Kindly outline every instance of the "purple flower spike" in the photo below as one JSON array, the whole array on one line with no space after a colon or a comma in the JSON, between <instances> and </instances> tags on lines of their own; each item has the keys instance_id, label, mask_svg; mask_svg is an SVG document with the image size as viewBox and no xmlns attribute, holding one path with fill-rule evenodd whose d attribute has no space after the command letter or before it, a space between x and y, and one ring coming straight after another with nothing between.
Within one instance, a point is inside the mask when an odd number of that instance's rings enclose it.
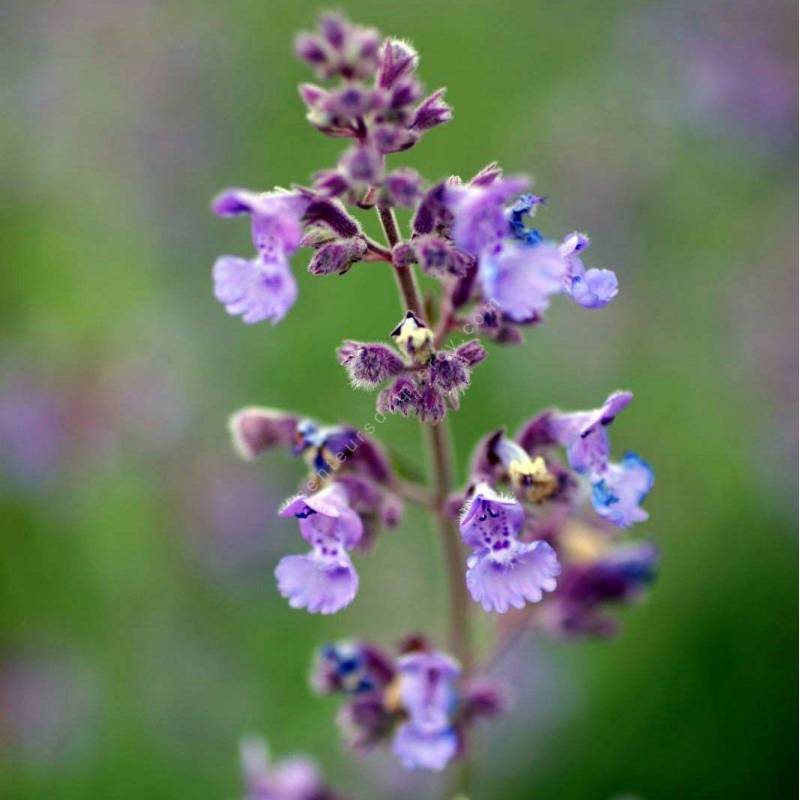
<instances>
[{"instance_id":1,"label":"purple flower spike","mask_svg":"<svg viewBox=\"0 0 800 800\"><path fill-rule=\"evenodd\" d=\"M460 526L462 537L475 551L468 561L467 585L474 600L480 603L486 611L505 613L510 607L521 608L528 602L535 603L542 599L543 592L555 590L560 567L554 551L550 545L542 541L522 543L517 538L524 521L524 511L518 500L498 496L487 484L483 483L476 488L474 497L467 507Z\"/></svg>"},{"instance_id":2,"label":"purple flower spike","mask_svg":"<svg viewBox=\"0 0 800 800\"><path fill-rule=\"evenodd\" d=\"M592 499L594 507L598 514L618 526L625 527L647 520L649 516L640 506L651 490L654 484L654 473L650 465L634 453L627 453L620 464L611 463L600 480L593 484Z\"/></svg>"},{"instance_id":3,"label":"purple flower spike","mask_svg":"<svg viewBox=\"0 0 800 800\"><path fill-rule=\"evenodd\" d=\"M566 263L555 246L545 243L531 247L507 241L494 252L486 255L480 261L479 278L485 298L511 320L521 323L537 320L540 314L548 308L551 297L562 291L566 267Z\"/></svg>"},{"instance_id":4,"label":"purple flower spike","mask_svg":"<svg viewBox=\"0 0 800 800\"><path fill-rule=\"evenodd\" d=\"M549 421L550 430L555 439L567 449L567 454L571 467L580 473L587 473L591 476L601 477L608 465L610 446L606 427L612 423L618 413L630 403L633 397L632 392L620 391L611 394L600 408L590 411L566 413L554 413Z\"/></svg>"},{"instance_id":5,"label":"purple flower spike","mask_svg":"<svg viewBox=\"0 0 800 800\"><path fill-rule=\"evenodd\" d=\"M311 613L331 614L350 604L357 593L358 577L347 552L358 544L363 532L363 525L358 515L349 507L345 491L335 483L311 496L301 495L291 500L280 512L281 517L294 517L298 518L301 534L314 549L306 555L293 555L282 558L275 571L279 590L293 608L305 608Z\"/></svg>"},{"instance_id":6,"label":"purple flower spike","mask_svg":"<svg viewBox=\"0 0 800 800\"><path fill-rule=\"evenodd\" d=\"M399 659L397 665L400 676L400 698L410 720L399 727L395 736L393 750L407 769L442 770L457 753L459 748L458 735L452 726L450 718L457 702L454 683L460 672L459 664L446 655L436 652L411 653Z\"/></svg>"},{"instance_id":7,"label":"purple flower spike","mask_svg":"<svg viewBox=\"0 0 800 800\"><path fill-rule=\"evenodd\" d=\"M298 292L296 281L285 261L268 262L260 258L251 261L229 255L220 257L213 266L214 294L217 300L222 303L229 314L241 317L245 323L252 324L269 320L275 325L285 316L296 300Z\"/></svg>"}]
</instances>

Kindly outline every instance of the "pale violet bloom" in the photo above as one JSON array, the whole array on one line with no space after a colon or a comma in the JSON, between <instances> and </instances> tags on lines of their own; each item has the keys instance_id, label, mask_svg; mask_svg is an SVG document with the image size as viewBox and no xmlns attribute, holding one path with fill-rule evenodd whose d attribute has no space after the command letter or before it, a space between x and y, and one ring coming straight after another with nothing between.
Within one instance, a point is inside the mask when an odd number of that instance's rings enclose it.
<instances>
[{"instance_id":1,"label":"pale violet bloom","mask_svg":"<svg viewBox=\"0 0 800 800\"><path fill-rule=\"evenodd\" d=\"M213 266L214 296L223 304L229 314L241 316L245 323L255 323L268 320L275 324L284 317L297 299L297 283L290 269L288 259L299 247L303 232L301 220L310 202L309 198L297 193L279 192L259 194L243 189L229 189L220 194L212 204L212 209L219 217L247 214L251 217L252 238L258 255L251 260L229 255L221 256Z\"/></svg>"},{"instance_id":2,"label":"pale violet bloom","mask_svg":"<svg viewBox=\"0 0 800 800\"><path fill-rule=\"evenodd\" d=\"M626 527L647 520L650 515L640 507L654 485L654 473L650 465L635 453L630 452L626 454L620 463L610 463L600 480L593 483L592 498L593 505L597 513L617 526Z\"/></svg>"},{"instance_id":3,"label":"pale violet bloom","mask_svg":"<svg viewBox=\"0 0 800 800\"><path fill-rule=\"evenodd\" d=\"M561 571L554 549L544 541L522 542L517 538L524 524L524 509L516 499L499 496L485 483L480 483L461 520L460 529L463 540L474 549L467 563L468 569L466 576L467 585L473 600L480 603L486 611L505 613L510 607L523 608L526 603L535 603L541 600L544 593L556 589L556 578Z\"/></svg>"},{"instance_id":4,"label":"pale violet bloom","mask_svg":"<svg viewBox=\"0 0 800 800\"><path fill-rule=\"evenodd\" d=\"M363 532L362 522L358 514L350 508L345 490L335 483L312 495L299 495L289 501L280 512L280 517L294 517L298 519L301 535L313 548L307 555L292 555L282 558L275 571L279 590L293 608L305 608L311 613L332 614L350 604L357 593L358 577L348 553L360 540Z\"/></svg>"},{"instance_id":5,"label":"pale violet bloom","mask_svg":"<svg viewBox=\"0 0 800 800\"><path fill-rule=\"evenodd\" d=\"M618 293L618 283L616 275L613 271L605 269L586 269L581 259L577 254L587 249L590 243L589 237L584 234L576 232L567 236L559 247L559 251L566 262L566 270L564 282L564 291L578 304L586 308L595 309L605 307Z\"/></svg>"},{"instance_id":6,"label":"pale violet bloom","mask_svg":"<svg viewBox=\"0 0 800 800\"><path fill-rule=\"evenodd\" d=\"M438 652L417 652L401 657L396 664L400 677L400 699L409 719L399 727L394 737L393 750L405 767L411 769L443 770L457 753L459 748L458 734L452 724L451 718L458 701L455 682L461 671L458 663L450 657Z\"/></svg>"},{"instance_id":7,"label":"pale violet bloom","mask_svg":"<svg viewBox=\"0 0 800 800\"><path fill-rule=\"evenodd\" d=\"M563 292L566 275L566 262L555 245L545 242L531 247L509 239L492 252L485 253L480 259L478 276L484 297L503 313L506 317L515 322L528 322L536 320L549 306L552 297Z\"/></svg>"},{"instance_id":8,"label":"pale violet bloom","mask_svg":"<svg viewBox=\"0 0 800 800\"><path fill-rule=\"evenodd\" d=\"M569 462L572 468L580 473L587 473L594 478L598 478L604 474L609 463L610 445L606 428L612 423L618 413L630 403L633 397L630 391L619 391L611 394L600 408L589 411L554 414L550 422L551 432L555 440L566 448Z\"/></svg>"}]
</instances>

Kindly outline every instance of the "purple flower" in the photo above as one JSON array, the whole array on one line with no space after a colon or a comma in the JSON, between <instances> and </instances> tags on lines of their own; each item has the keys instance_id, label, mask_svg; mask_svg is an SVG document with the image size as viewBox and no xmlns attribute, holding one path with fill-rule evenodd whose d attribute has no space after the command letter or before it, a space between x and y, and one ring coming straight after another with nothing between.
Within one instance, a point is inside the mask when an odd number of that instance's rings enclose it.
<instances>
[{"instance_id":1,"label":"purple flower","mask_svg":"<svg viewBox=\"0 0 800 800\"><path fill-rule=\"evenodd\" d=\"M314 548L308 554L285 556L279 563L275 571L279 590L293 608L305 608L311 613L331 614L350 604L355 597L358 587L358 578L347 551L355 547L362 535L363 529L361 519L349 506L345 491L335 483L312 495L300 495L290 500L280 512L281 517L297 517L302 537Z\"/></svg>"},{"instance_id":2,"label":"purple flower","mask_svg":"<svg viewBox=\"0 0 800 800\"><path fill-rule=\"evenodd\" d=\"M296 280L284 261L266 262L261 258L248 260L233 256L221 256L213 266L214 292L216 299L223 304L230 315L241 316L245 323L251 324L269 320L275 325L286 315L296 300L298 292Z\"/></svg>"},{"instance_id":3,"label":"purple flower","mask_svg":"<svg viewBox=\"0 0 800 800\"><path fill-rule=\"evenodd\" d=\"M594 309L601 308L609 304L618 293L618 282L614 271L603 269L592 269L586 270L581 260L576 254L588 248L591 240L584 234L575 232L566 237L559 248L561 255L566 259L567 267L564 284L565 291L575 302L584 307Z\"/></svg>"},{"instance_id":4,"label":"purple flower","mask_svg":"<svg viewBox=\"0 0 800 800\"><path fill-rule=\"evenodd\" d=\"M292 757L270 764L266 744L261 738L249 737L242 741L240 747L240 756L246 791L244 800L326 800L332 800L333 795L324 785L318 770L312 761L304 757Z\"/></svg>"},{"instance_id":5,"label":"purple flower","mask_svg":"<svg viewBox=\"0 0 800 800\"><path fill-rule=\"evenodd\" d=\"M397 729L392 749L407 769L443 770L459 749L458 735L451 722L451 716L457 704L455 681L460 673L459 664L446 655L436 652L418 652L401 657L397 664L400 677L400 699L410 719Z\"/></svg>"},{"instance_id":6,"label":"purple flower","mask_svg":"<svg viewBox=\"0 0 800 800\"><path fill-rule=\"evenodd\" d=\"M554 413L548 422L555 439L566 448L570 465L579 473L588 473L592 476L602 476L608 465L610 445L606 429L614 420L617 414L629 404L634 396L629 391L619 391L610 395L602 406L596 410L567 413Z\"/></svg>"},{"instance_id":7,"label":"purple flower","mask_svg":"<svg viewBox=\"0 0 800 800\"><path fill-rule=\"evenodd\" d=\"M453 228L453 239L458 246L474 256L478 257L497 248L508 235L509 228L504 205L527 186L528 180L522 177L499 178L488 184L482 184L475 186L451 186L446 189L445 202L456 219Z\"/></svg>"},{"instance_id":8,"label":"purple flower","mask_svg":"<svg viewBox=\"0 0 800 800\"><path fill-rule=\"evenodd\" d=\"M549 307L551 297L563 291L566 263L555 245L544 243L531 247L508 240L492 252L486 253L481 257L478 275L484 297L508 318L518 323L534 321Z\"/></svg>"},{"instance_id":9,"label":"purple flower","mask_svg":"<svg viewBox=\"0 0 800 800\"><path fill-rule=\"evenodd\" d=\"M228 255L220 257L214 265L213 272L215 297L223 304L229 314L242 316L243 322L252 323L270 320L275 324L283 318L295 302L297 295L297 285L288 265L288 257L299 247L302 237L302 217L309 205L311 198L298 194L278 192L260 195L244 189L229 189L220 194L213 202L212 209L218 216L250 215L253 241L258 253L256 259L250 260Z\"/></svg>"},{"instance_id":10,"label":"purple flower","mask_svg":"<svg viewBox=\"0 0 800 800\"><path fill-rule=\"evenodd\" d=\"M640 506L651 490L654 484L654 473L651 466L633 452L626 454L620 464L610 463L600 479L593 484L592 501L596 512L617 526L624 527L647 520L649 515Z\"/></svg>"},{"instance_id":11,"label":"purple flower","mask_svg":"<svg viewBox=\"0 0 800 800\"><path fill-rule=\"evenodd\" d=\"M466 508L460 524L462 538L474 551L468 562L467 585L474 600L482 604L485 610L504 614L510 607L523 608L527 602L535 603L542 599L543 592L555 590L560 567L553 548L544 541L519 542L518 535L524 524L524 509L516 499L498 496L486 483L480 483Z\"/></svg>"}]
</instances>

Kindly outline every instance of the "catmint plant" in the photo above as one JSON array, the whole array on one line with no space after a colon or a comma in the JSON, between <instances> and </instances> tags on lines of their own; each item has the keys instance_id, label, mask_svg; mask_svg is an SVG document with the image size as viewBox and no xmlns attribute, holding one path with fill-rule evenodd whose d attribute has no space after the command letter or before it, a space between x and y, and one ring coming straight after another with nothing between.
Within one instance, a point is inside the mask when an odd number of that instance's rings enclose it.
<instances>
[{"instance_id":1,"label":"catmint plant","mask_svg":"<svg viewBox=\"0 0 800 800\"><path fill-rule=\"evenodd\" d=\"M519 345L525 333L543 322L549 305L564 296L581 313L606 307L619 293L615 272L584 265L590 238L576 231L557 238L532 225L546 207L546 198L532 194L526 176L506 176L494 162L466 181L454 176L433 183L396 162L397 154L419 145L429 132L453 119L442 88L426 94L417 76L418 55L411 45L326 13L315 32L297 36L295 54L312 69L318 82L299 86L308 121L323 135L344 140L339 161L318 171L308 184L262 192L232 187L212 202L216 215L249 217L255 256L222 256L213 267L214 294L228 313L248 323L279 322L289 313L304 313L290 261L300 248L311 248L310 273L340 276L368 261L394 275L400 298L399 312L371 342L354 341L344 329L336 355L354 389L375 392L377 412L417 418L431 453L428 483L403 480L375 436L376 426L335 425L274 408L248 407L231 416L230 429L236 450L247 460L278 449L303 463L296 471L301 490L283 504L278 517L298 527L300 552L285 555L275 567L276 589L298 613L333 614L359 601L359 574L380 531L400 525L406 502L429 509L444 551L449 591L448 641L434 644L429 634L392 633L396 645L353 639L323 645L313 659L311 687L318 693L343 696L337 720L344 742L358 754L386 746L405 768L437 771L469 756L471 731L477 721L514 709L503 686L485 673L500 653L525 631L560 637L610 634L616 626L613 607L639 599L654 577L658 553L650 543L629 539L627 529L649 518L642 505L653 485L653 469L634 452L614 461L609 430L633 398L629 391L615 391L588 411L546 410L533 415L514 436L501 427L477 440L463 485L457 485L446 416L456 411L492 347ZM472 628L499 622L494 653L477 653ZM363 231L358 215L376 213L386 241L376 242ZM410 229L401 230L394 209L412 209ZM418 282L422 274L430 285L429 302L424 302ZM295 797L276 790L268 797Z\"/></svg>"}]
</instances>

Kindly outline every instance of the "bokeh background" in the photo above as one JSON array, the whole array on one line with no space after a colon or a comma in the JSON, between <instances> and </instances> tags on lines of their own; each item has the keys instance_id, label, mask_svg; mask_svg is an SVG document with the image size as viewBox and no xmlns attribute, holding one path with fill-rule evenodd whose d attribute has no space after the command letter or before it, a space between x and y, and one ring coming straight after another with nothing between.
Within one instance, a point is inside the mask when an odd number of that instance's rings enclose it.
<instances>
[{"instance_id":1,"label":"bokeh background","mask_svg":"<svg viewBox=\"0 0 800 800\"><path fill-rule=\"evenodd\" d=\"M247 224L213 219L208 200L222 186L284 186L334 162L340 146L307 126L295 88L309 73L290 56L293 31L313 25L314 3L240 0L10 0L0 13L2 87L0 269L0 795L5 798L234 798L240 792L236 742L246 732L264 733L277 754L308 750L332 780L362 798L427 797L435 782L400 772L386 755L355 762L342 752L332 724L336 704L312 698L306 680L309 654L319 643L354 633L389 643L400 633L432 624L435 637L446 603L439 549L424 517L414 513L361 564L362 592L350 610L325 620L289 610L270 576L278 557L298 546L294 527L275 520L276 506L295 488L300 466L278 454L252 466L236 461L226 436L225 415L246 403L290 407L330 421L371 419L374 397L352 392L332 352L341 338L382 339L400 315L391 275L377 267L356 268L344 278L314 278L303 271L308 253L295 256L301 299L282 325L249 327L226 315L211 297L209 269L218 253L250 253ZM610 643L527 642L501 664L518 695L515 713L480 738L478 798L784 798L796 787L797 374L796 9L790 1L666 0L662 2L506 0L353 0L341 6L351 17L412 40L422 53L421 75L430 87L447 84L456 120L433 133L405 160L431 178L472 173L496 158L510 171L530 171L550 202L540 221L553 236L578 228L592 234L591 264L616 268L623 291L607 310L593 314L560 302L520 349L492 349L452 425L462 465L476 439L489 428L517 424L543 406L592 407L615 387L634 389L637 399L614 429L617 452L633 446L655 464L657 480L643 531L663 548L663 574L647 602L626 612L623 635ZM423 458L415 421L393 418L379 429L382 438L412 461Z\"/></svg>"}]
</instances>

